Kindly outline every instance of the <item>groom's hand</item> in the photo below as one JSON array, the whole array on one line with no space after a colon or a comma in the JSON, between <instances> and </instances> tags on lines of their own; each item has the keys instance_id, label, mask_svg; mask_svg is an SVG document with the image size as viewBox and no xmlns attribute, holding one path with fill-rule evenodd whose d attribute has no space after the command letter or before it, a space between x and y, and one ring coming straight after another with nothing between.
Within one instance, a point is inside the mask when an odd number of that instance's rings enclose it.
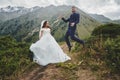
<instances>
[{"instance_id":1,"label":"groom's hand","mask_svg":"<svg viewBox=\"0 0 120 80\"><path fill-rule=\"evenodd\" d=\"M75 24L73 21L70 25L73 27Z\"/></svg>"}]
</instances>

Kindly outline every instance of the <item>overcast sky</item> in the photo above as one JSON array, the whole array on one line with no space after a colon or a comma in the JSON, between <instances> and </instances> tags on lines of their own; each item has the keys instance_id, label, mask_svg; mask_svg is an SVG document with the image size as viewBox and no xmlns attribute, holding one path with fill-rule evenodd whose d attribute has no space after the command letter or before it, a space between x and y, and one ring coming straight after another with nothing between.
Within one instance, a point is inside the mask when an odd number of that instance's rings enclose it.
<instances>
[{"instance_id":1,"label":"overcast sky","mask_svg":"<svg viewBox=\"0 0 120 80\"><path fill-rule=\"evenodd\" d=\"M113 20L116 19L120 19L120 0L0 0L0 7L5 7L9 5L14 6L22 6L27 7L42 6L47 6L52 4L57 6L58 5L74 5L78 7L82 10L88 13L93 13L106 15L104 16L108 17Z\"/></svg>"}]
</instances>

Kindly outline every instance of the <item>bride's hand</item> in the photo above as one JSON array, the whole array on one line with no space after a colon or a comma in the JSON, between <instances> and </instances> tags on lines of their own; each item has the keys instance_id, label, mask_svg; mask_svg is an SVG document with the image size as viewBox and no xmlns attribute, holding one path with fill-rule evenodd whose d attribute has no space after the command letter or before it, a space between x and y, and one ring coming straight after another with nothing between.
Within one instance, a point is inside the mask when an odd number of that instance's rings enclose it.
<instances>
[{"instance_id":1,"label":"bride's hand","mask_svg":"<svg viewBox=\"0 0 120 80\"><path fill-rule=\"evenodd\" d=\"M58 18L58 19L62 19L64 17L60 15Z\"/></svg>"}]
</instances>

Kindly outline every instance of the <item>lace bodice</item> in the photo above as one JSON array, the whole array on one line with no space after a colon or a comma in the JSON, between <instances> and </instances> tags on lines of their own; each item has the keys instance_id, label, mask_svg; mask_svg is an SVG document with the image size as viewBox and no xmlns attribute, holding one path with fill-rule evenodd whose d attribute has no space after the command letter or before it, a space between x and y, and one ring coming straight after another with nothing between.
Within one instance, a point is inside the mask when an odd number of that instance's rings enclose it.
<instances>
[{"instance_id":1,"label":"lace bodice","mask_svg":"<svg viewBox=\"0 0 120 80\"><path fill-rule=\"evenodd\" d=\"M42 28L41 31L43 31L43 35L48 34L50 34L50 29L48 28Z\"/></svg>"}]
</instances>

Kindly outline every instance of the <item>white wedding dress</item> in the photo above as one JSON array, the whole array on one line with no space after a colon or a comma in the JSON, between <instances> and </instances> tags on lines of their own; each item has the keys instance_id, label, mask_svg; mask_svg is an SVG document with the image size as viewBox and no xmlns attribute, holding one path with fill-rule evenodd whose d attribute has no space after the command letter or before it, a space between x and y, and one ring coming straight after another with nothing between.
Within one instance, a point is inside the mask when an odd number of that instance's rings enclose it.
<instances>
[{"instance_id":1,"label":"white wedding dress","mask_svg":"<svg viewBox=\"0 0 120 80\"><path fill-rule=\"evenodd\" d=\"M50 33L50 29L48 28L42 28L41 31L43 31L43 34L41 38L40 37L40 41L39 39L36 43L34 43L30 46L30 50L34 53L33 61L39 64L40 65L44 66L50 63L55 63L64 62L71 59L71 58L66 55L58 44L54 38Z\"/></svg>"}]
</instances>

